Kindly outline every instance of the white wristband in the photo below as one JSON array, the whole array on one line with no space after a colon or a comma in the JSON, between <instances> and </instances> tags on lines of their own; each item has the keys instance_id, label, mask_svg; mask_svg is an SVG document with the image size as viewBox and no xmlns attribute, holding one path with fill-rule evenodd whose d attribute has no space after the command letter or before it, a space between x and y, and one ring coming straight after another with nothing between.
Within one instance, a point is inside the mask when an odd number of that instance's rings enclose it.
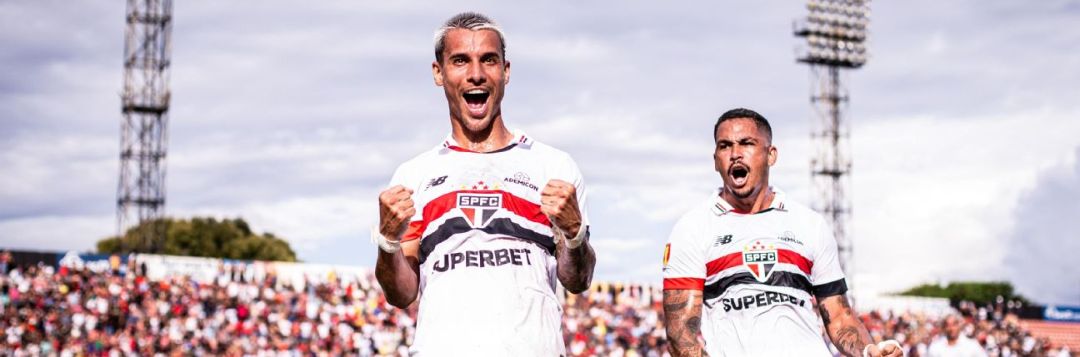
<instances>
[{"instance_id":1,"label":"white wristband","mask_svg":"<svg viewBox=\"0 0 1080 357\"><path fill-rule=\"evenodd\" d=\"M553 228L555 239L555 243L557 244L561 241L565 241L565 246L570 249L574 249L582 245L588 235L588 226L582 225L579 230L576 236L572 238L566 238L566 232L557 226L553 226Z\"/></svg>"},{"instance_id":2,"label":"white wristband","mask_svg":"<svg viewBox=\"0 0 1080 357\"><path fill-rule=\"evenodd\" d=\"M377 244L381 251L392 254L399 252L401 248L400 244L400 240L395 241L391 241L381 234L377 226L371 228L371 238L373 242Z\"/></svg>"},{"instance_id":3,"label":"white wristband","mask_svg":"<svg viewBox=\"0 0 1080 357\"><path fill-rule=\"evenodd\" d=\"M879 350L883 350L885 345L892 344L894 345L904 353L902 345L898 341L894 340L885 340L876 344ZM869 344L864 347L863 353L863 357L869 357L869 353L868 350L870 346L875 344Z\"/></svg>"}]
</instances>

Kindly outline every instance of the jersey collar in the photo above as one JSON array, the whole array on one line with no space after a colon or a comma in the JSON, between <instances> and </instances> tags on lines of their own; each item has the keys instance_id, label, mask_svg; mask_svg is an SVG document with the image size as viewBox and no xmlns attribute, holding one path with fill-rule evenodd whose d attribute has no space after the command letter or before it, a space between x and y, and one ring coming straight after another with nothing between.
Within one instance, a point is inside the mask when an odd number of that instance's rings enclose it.
<instances>
[{"instance_id":1,"label":"jersey collar","mask_svg":"<svg viewBox=\"0 0 1080 357\"><path fill-rule=\"evenodd\" d=\"M736 209L729 203L722 198L720 194L724 188L722 187L714 191L711 200L712 205L711 209L718 216L730 213L743 214L747 214L747 212ZM775 195L769 207L757 213L764 213L774 210L782 212L786 210L785 206L786 194L782 191L774 187L770 186L770 188Z\"/></svg>"},{"instance_id":2,"label":"jersey collar","mask_svg":"<svg viewBox=\"0 0 1080 357\"><path fill-rule=\"evenodd\" d=\"M480 154L493 154L508 151L519 146L525 148L532 147L533 139L521 130L514 129L510 129L513 139L507 146L493 151ZM444 150L449 150L461 152L476 153L480 153L468 149L458 144L453 137L453 132L447 134L442 146Z\"/></svg>"}]
</instances>

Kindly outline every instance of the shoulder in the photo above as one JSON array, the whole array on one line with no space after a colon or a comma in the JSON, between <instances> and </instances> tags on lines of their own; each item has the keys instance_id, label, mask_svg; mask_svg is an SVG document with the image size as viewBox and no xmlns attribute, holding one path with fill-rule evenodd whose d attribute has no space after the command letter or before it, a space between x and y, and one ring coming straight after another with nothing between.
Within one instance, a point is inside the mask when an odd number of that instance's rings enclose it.
<instances>
[{"instance_id":1,"label":"shoulder","mask_svg":"<svg viewBox=\"0 0 1080 357\"><path fill-rule=\"evenodd\" d=\"M519 144L524 146L522 151L526 153L527 161L542 167L548 178L554 178L570 182L580 187L584 181L583 175L579 167L573 158L566 152L531 138L526 138L526 141Z\"/></svg>"},{"instance_id":2,"label":"shoulder","mask_svg":"<svg viewBox=\"0 0 1080 357\"><path fill-rule=\"evenodd\" d=\"M422 176L425 171L437 167L436 163L439 162L444 150L443 146L437 146L425 151L424 151L400 164L396 169L394 175L395 181L410 180Z\"/></svg>"},{"instance_id":3,"label":"shoulder","mask_svg":"<svg viewBox=\"0 0 1080 357\"><path fill-rule=\"evenodd\" d=\"M813 222L824 222L824 216L801 202L789 199L785 199L783 202L784 208L791 216L797 219Z\"/></svg>"},{"instance_id":4,"label":"shoulder","mask_svg":"<svg viewBox=\"0 0 1080 357\"><path fill-rule=\"evenodd\" d=\"M696 203L677 220L673 229L673 233L698 231L702 230L710 218L716 215L712 209L712 200L706 200Z\"/></svg>"},{"instance_id":5,"label":"shoulder","mask_svg":"<svg viewBox=\"0 0 1080 357\"><path fill-rule=\"evenodd\" d=\"M577 166L569 153L529 137L528 142L524 143L529 151L534 154L551 163L557 164L572 165Z\"/></svg>"},{"instance_id":6,"label":"shoulder","mask_svg":"<svg viewBox=\"0 0 1080 357\"><path fill-rule=\"evenodd\" d=\"M810 231L822 230L827 228L828 224L824 216L818 212L798 201L787 199L782 202L789 222L796 224L796 227Z\"/></svg>"},{"instance_id":7,"label":"shoulder","mask_svg":"<svg viewBox=\"0 0 1080 357\"><path fill-rule=\"evenodd\" d=\"M449 149L440 144L441 145L436 145L416 155L404 162L401 166L418 166L427 164L433 161L439 160L444 156L449 153Z\"/></svg>"}]
</instances>

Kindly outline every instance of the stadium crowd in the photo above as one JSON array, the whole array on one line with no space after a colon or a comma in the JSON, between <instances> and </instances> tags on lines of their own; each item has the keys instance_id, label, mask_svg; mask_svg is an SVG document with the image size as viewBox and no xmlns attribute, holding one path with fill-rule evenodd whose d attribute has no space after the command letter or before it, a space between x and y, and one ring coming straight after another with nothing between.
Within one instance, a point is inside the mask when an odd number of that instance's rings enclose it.
<instances>
[{"instance_id":1,"label":"stadium crowd","mask_svg":"<svg viewBox=\"0 0 1080 357\"><path fill-rule=\"evenodd\" d=\"M222 265L213 281L198 282L185 275L153 280L145 274L145 267L125 266L99 272L84 269L44 266L11 267L4 263L0 280L0 356L87 356L170 355L339 356L405 355L414 332L416 310L393 308L386 303L372 275L349 277L333 276L310 277L301 285L276 277L272 271L257 275L240 265ZM565 305L564 334L569 356L668 356L661 310L662 292L658 287L599 283L582 295L568 295ZM964 321L963 333L975 339L992 356L1066 356L1070 354L1045 340L1032 337L1009 311L1012 303L1001 302L981 307L966 302L958 309ZM861 316L875 339L898 339L910 356L928 356L933 342L943 334L940 319L909 313L872 313Z\"/></svg>"},{"instance_id":2,"label":"stadium crowd","mask_svg":"<svg viewBox=\"0 0 1080 357\"><path fill-rule=\"evenodd\" d=\"M1016 301L1007 301L999 296L996 302L980 306L970 302L961 302L957 309L960 322L960 339L973 339L990 357L1033 356L1072 356L1067 346L1056 345L1046 338L1037 338L1024 328L1016 313L1021 307L1021 303ZM898 313L874 311L861 316L865 325L875 340L895 339L903 345L907 356L934 356L936 352L933 346L935 342L944 343L944 317L934 317L910 312Z\"/></svg>"},{"instance_id":3,"label":"stadium crowd","mask_svg":"<svg viewBox=\"0 0 1080 357\"><path fill-rule=\"evenodd\" d=\"M350 281L332 276L314 279L301 288L271 274L255 278L237 266L223 267L214 282L196 282L184 276L158 280L149 279L137 269L121 269L96 273L86 270L33 266L22 269L14 269L0 277L0 303L3 309L0 324L3 342L0 355L118 356L125 355L261 355L265 356L288 355L394 355L404 353L413 331L415 311L389 308L369 277Z\"/></svg>"}]
</instances>

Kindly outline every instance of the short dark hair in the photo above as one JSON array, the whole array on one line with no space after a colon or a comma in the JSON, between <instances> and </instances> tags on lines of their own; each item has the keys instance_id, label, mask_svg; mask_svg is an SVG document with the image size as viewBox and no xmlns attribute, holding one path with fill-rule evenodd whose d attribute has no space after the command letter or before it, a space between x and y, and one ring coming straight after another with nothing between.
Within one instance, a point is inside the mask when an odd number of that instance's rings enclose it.
<instances>
[{"instance_id":1,"label":"short dark hair","mask_svg":"<svg viewBox=\"0 0 1080 357\"><path fill-rule=\"evenodd\" d=\"M721 124L729 120L745 118L753 120L757 126L759 131L763 131L767 135L767 139L771 144L772 136L772 130L771 126L766 118L760 114L752 110L744 108L736 108L727 111L720 116L714 126L713 135L714 141L716 141L716 134Z\"/></svg>"},{"instance_id":2,"label":"short dark hair","mask_svg":"<svg viewBox=\"0 0 1080 357\"><path fill-rule=\"evenodd\" d=\"M435 54L437 62L442 63L446 36L450 30L455 29L481 30L485 29L494 31L498 36L500 43L500 50L504 59L506 54L506 42L505 37L500 27L490 18L482 14L474 12L464 12L456 15L445 22L443 26L436 30L435 35Z\"/></svg>"}]
</instances>

